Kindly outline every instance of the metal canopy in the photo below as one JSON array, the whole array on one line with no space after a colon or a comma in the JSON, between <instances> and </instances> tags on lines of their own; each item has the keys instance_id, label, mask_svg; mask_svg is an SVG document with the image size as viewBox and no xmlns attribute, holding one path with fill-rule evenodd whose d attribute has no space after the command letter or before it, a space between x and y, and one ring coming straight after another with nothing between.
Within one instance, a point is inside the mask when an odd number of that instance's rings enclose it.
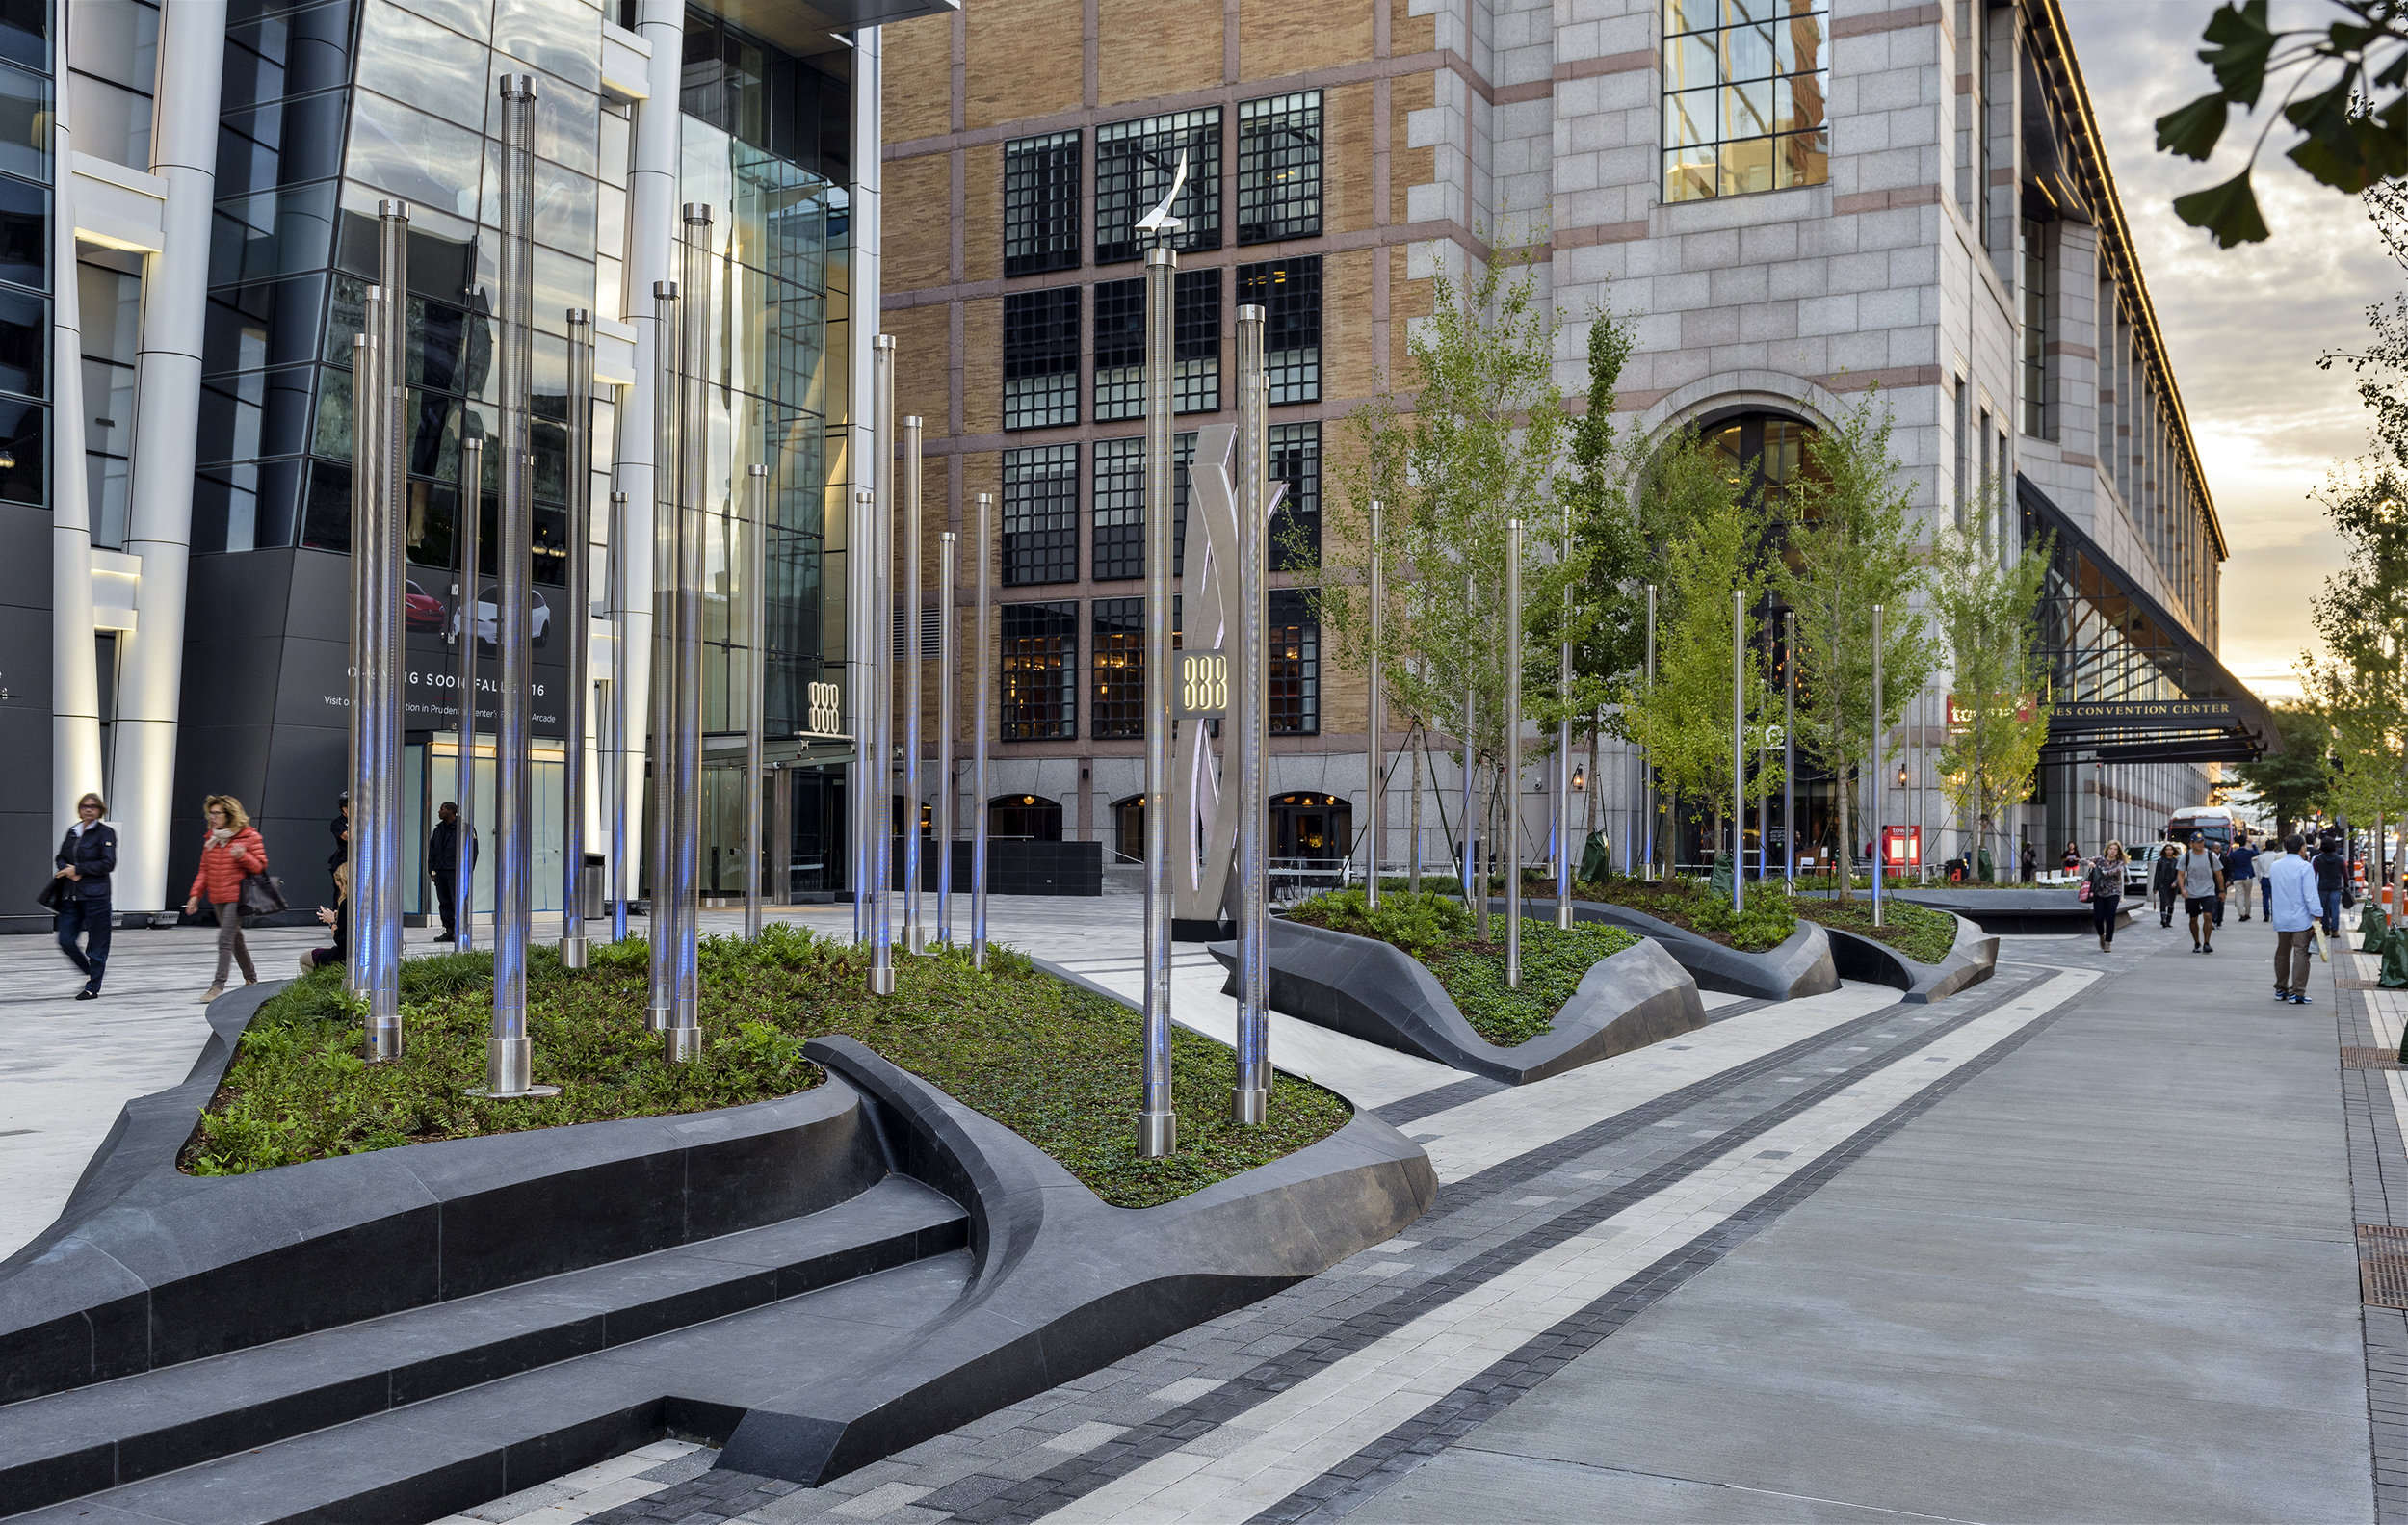
<instances>
[{"instance_id":1,"label":"metal canopy","mask_svg":"<svg viewBox=\"0 0 2408 1525\"><path fill-rule=\"evenodd\" d=\"M2279 733L2269 709L2179 619L2148 594L2036 486L2020 474L2016 478L2018 505L2056 543L2041 620L2058 700L2041 754L2043 764L2079 762L2240 762L2281 752ZM2082 620L2101 619L2126 651L2120 682L2131 686L2136 670L2152 679L2145 693L2100 693L2104 670L2085 672L2079 666L2099 656L2075 634L2076 603L2083 605Z\"/></svg>"}]
</instances>

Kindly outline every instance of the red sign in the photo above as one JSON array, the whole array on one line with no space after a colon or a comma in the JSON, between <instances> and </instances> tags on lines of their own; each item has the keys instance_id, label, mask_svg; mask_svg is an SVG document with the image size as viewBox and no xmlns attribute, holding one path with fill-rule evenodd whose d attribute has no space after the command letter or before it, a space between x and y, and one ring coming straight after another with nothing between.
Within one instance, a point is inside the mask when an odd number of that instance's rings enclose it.
<instances>
[{"instance_id":1,"label":"red sign","mask_svg":"<svg viewBox=\"0 0 2408 1525\"><path fill-rule=\"evenodd\" d=\"M1948 726L1952 731L1960 731L1971 725L1978 712L1974 702L1950 694L1946 697ZM2013 700L2012 714L2018 722L2028 723L2035 718L2035 697L2022 694ZM1999 716L2008 713L2006 705L1999 701L1991 713Z\"/></svg>"},{"instance_id":2,"label":"red sign","mask_svg":"<svg viewBox=\"0 0 2408 1525\"><path fill-rule=\"evenodd\" d=\"M1882 834L1884 866L1894 868L1915 868L1920 866L1920 826L1892 825L1884 827Z\"/></svg>"}]
</instances>

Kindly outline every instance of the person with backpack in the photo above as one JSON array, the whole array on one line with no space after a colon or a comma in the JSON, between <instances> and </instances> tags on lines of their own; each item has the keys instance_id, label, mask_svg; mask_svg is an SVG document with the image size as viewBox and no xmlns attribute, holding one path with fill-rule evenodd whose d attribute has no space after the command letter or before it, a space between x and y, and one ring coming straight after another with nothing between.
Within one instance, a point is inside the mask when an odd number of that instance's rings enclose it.
<instances>
[{"instance_id":1,"label":"person with backpack","mask_svg":"<svg viewBox=\"0 0 2408 1525\"><path fill-rule=\"evenodd\" d=\"M2338 839L2328 835L2320 844L2320 851L2311 859L2322 922L2328 937L2340 935L2340 910L2355 901L2349 887L2349 866L2341 852ZM2266 884L2271 895L2271 880Z\"/></svg>"},{"instance_id":2,"label":"person with backpack","mask_svg":"<svg viewBox=\"0 0 2408 1525\"><path fill-rule=\"evenodd\" d=\"M2172 843L2163 845L2152 866L2151 889L2159 910L2161 928L2170 928L2180 874L2177 850Z\"/></svg>"},{"instance_id":3,"label":"person with backpack","mask_svg":"<svg viewBox=\"0 0 2408 1525\"><path fill-rule=\"evenodd\" d=\"M2316 875L2307 858L2305 839L2295 833L2285 839L2286 855L2273 865L2269 878L2274 893L2272 923L2277 933L2274 988L2275 1001L2295 1005L2313 1004L2305 992L2314 930L2319 914L2315 888Z\"/></svg>"},{"instance_id":4,"label":"person with backpack","mask_svg":"<svg viewBox=\"0 0 2408 1525\"><path fill-rule=\"evenodd\" d=\"M2180 862L2180 880L2195 953L2212 953L2212 937L2225 884L2222 861L2203 838L2194 836Z\"/></svg>"},{"instance_id":5,"label":"person with backpack","mask_svg":"<svg viewBox=\"0 0 2408 1525\"><path fill-rule=\"evenodd\" d=\"M2103 855L2092 862L2084 879L2101 952L2110 951L2127 867L2124 852L2120 842L2110 841Z\"/></svg>"},{"instance_id":6,"label":"person with backpack","mask_svg":"<svg viewBox=\"0 0 2408 1525\"><path fill-rule=\"evenodd\" d=\"M257 983L258 977L243 934L240 901L244 879L266 872L268 861L261 836L251 825L239 801L230 796L213 795L204 803L209 828L203 843L198 867L184 908L187 914L199 915L204 899L213 907L219 924L216 973L201 1002L212 1002L222 995L230 965L239 964L246 985Z\"/></svg>"},{"instance_id":7,"label":"person with backpack","mask_svg":"<svg viewBox=\"0 0 2408 1525\"><path fill-rule=\"evenodd\" d=\"M87 979L76 1000L92 1000L99 997L112 939L112 877L117 861L118 842L114 828L104 823L105 803L97 793L85 793L77 802L77 823L68 828L54 858L54 879L64 881L56 912L56 935L65 955ZM84 937L85 947L77 948L78 935Z\"/></svg>"},{"instance_id":8,"label":"person with backpack","mask_svg":"<svg viewBox=\"0 0 2408 1525\"><path fill-rule=\"evenodd\" d=\"M2225 881L2239 904L2239 920L2245 923L2251 919L2251 907L2257 876L2256 861L2259 855L2258 850L2242 839L2224 855ZM2217 924L2221 924L2222 907L2219 904Z\"/></svg>"}]
</instances>

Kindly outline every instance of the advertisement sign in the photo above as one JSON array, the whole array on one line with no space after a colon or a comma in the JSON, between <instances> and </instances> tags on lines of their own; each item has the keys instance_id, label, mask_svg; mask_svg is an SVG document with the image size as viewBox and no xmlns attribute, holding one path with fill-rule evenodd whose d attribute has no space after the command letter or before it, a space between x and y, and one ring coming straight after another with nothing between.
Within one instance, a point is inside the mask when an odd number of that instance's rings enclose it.
<instances>
[{"instance_id":1,"label":"advertisement sign","mask_svg":"<svg viewBox=\"0 0 2408 1525\"><path fill-rule=\"evenodd\" d=\"M457 651L450 638L458 626L458 600L450 576L428 567L409 566L404 586L406 665L402 692L406 731L457 731L459 715ZM532 590L530 691L528 697L533 736L557 739L566 735L567 639L564 621L556 606L563 590L538 586ZM480 728L489 731L496 725L500 661L494 645L497 588L489 578L483 583L473 615L480 662L476 709ZM323 684L322 703L330 708L348 709L350 676L347 664L337 683Z\"/></svg>"},{"instance_id":2,"label":"advertisement sign","mask_svg":"<svg viewBox=\"0 0 2408 1525\"><path fill-rule=\"evenodd\" d=\"M1949 694L1946 697L1948 729L1953 734L1969 728L1979 713L1975 698ZM2003 696L1995 697L1991 713L2002 716L2011 713L2016 721L2028 723L2035 717L2037 699L2030 694L2015 696L2010 704Z\"/></svg>"},{"instance_id":3,"label":"advertisement sign","mask_svg":"<svg viewBox=\"0 0 2408 1525\"><path fill-rule=\"evenodd\" d=\"M1884 865L1890 868L1916 868L1920 866L1921 826L1889 825L1884 827L1881 834Z\"/></svg>"}]
</instances>

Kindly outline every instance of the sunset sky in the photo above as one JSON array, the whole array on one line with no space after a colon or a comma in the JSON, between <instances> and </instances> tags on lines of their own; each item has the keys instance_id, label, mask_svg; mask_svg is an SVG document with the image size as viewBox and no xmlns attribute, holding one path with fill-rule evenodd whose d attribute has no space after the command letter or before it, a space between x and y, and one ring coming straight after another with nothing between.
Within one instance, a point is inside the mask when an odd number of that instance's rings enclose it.
<instances>
[{"instance_id":1,"label":"sunset sky","mask_svg":"<svg viewBox=\"0 0 2408 1525\"><path fill-rule=\"evenodd\" d=\"M2367 449L2367 418L2344 370L2319 371L2318 355L2364 344L2366 306L2408 286L2408 274L2386 255L2359 201L2313 184L2281 157L2293 136L2278 128L2262 159L2256 185L2273 239L2227 252L2172 215L2173 196L2220 181L2234 171L2261 124L2235 117L2217 162L2204 166L2155 152L2153 118L2205 92L2211 77L2194 57L2212 0L2064 0L2085 79L2230 548L2221 575L2221 655L2225 665L2265 697L2294 695L2297 655L2314 641L2307 601L2341 558L2319 509L2309 497L2334 464ZM2321 1L2275 0L2277 24L2321 23L2339 13Z\"/></svg>"}]
</instances>

